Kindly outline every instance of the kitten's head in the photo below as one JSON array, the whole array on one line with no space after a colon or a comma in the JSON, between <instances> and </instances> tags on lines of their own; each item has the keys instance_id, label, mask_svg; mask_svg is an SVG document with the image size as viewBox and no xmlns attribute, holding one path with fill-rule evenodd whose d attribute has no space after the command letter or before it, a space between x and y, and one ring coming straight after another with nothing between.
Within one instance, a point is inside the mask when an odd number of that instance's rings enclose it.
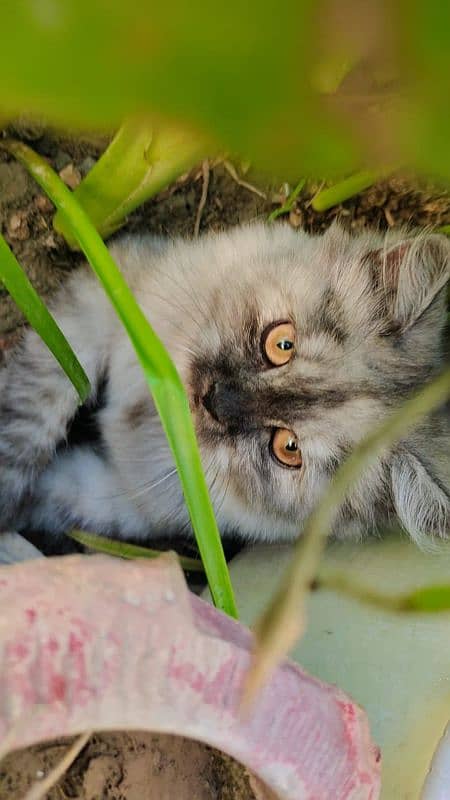
<instances>
[{"instance_id":1,"label":"kitten's head","mask_svg":"<svg viewBox=\"0 0 450 800\"><path fill-rule=\"evenodd\" d=\"M450 268L450 246L445 237L366 234L352 238L335 225L324 236L314 237L280 226L255 226L212 237L194 245L178 281L185 286L184 304L191 308L191 321L185 320L179 348L183 350L182 373L188 387L200 445L222 529L238 529L255 538L293 538L347 453L399 403L438 371L444 362L445 290ZM349 496L341 515L342 533L356 520L360 528L370 528L394 512L413 535L448 532L448 456L439 418L427 422L417 434L371 467Z\"/></svg>"}]
</instances>

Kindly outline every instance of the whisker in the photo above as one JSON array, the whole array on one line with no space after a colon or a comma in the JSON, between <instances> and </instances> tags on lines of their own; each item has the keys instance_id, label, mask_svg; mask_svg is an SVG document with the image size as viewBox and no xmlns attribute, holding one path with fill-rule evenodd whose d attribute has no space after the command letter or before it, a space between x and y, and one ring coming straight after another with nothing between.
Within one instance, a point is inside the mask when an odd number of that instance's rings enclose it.
<instances>
[{"instance_id":1,"label":"whisker","mask_svg":"<svg viewBox=\"0 0 450 800\"><path fill-rule=\"evenodd\" d=\"M230 482L231 477L229 474L224 481L222 485L221 492L222 496L218 504L215 509L216 516L218 516L223 506L228 490Z\"/></svg>"},{"instance_id":2,"label":"whisker","mask_svg":"<svg viewBox=\"0 0 450 800\"><path fill-rule=\"evenodd\" d=\"M198 299L190 288L187 283L181 284L175 277L173 273L168 273L166 277L185 294L188 299L190 299L204 321L207 321L208 318L206 314L206 310L201 306ZM178 275L180 274L178 271Z\"/></svg>"},{"instance_id":3,"label":"whisker","mask_svg":"<svg viewBox=\"0 0 450 800\"><path fill-rule=\"evenodd\" d=\"M156 486L162 483L176 472L175 468L168 473L164 474L152 483L147 482L138 485L132 494L128 488L121 489L113 493L99 497L98 498L99 501L106 501L125 497L132 500L139 496L147 491L149 491Z\"/></svg>"},{"instance_id":4,"label":"whisker","mask_svg":"<svg viewBox=\"0 0 450 800\"><path fill-rule=\"evenodd\" d=\"M149 493L164 482L177 473L177 469L173 468L167 473L149 485L145 485L129 496L134 500L141 495Z\"/></svg>"},{"instance_id":5,"label":"whisker","mask_svg":"<svg viewBox=\"0 0 450 800\"><path fill-rule=\"evenodd\" d=\"M169 298L159 294L153 293L153 297L163 302L170 307L176 310L177 309L187 316L196 326L201 332L203 329L201 323L195 317L185 306L171 298ZM173 324L175 324L174 320L168 320ZM183 326L179 326L181 330Z\"/></svg>"}]
</instances>

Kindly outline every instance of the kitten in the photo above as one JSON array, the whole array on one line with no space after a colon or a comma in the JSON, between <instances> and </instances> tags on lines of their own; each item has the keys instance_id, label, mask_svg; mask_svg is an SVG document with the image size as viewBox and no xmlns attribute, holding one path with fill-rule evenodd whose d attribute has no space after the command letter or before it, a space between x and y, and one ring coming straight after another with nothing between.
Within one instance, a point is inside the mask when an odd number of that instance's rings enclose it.
<instances>
[{"instance_id":1,"label":"kitten","mask_svg":"<svg viewBox=\"0 0 450 800\"><path fill-rule=\"evenodd\" d=\"M335 225L324 236L312 236L281 226L253 225L191 241L166 241L149 237L123 237L110 247L143 309L172 356L187 389L208 482L221 531L237 533L248 540L286 541L294 539L340 463L358 442L409 395L438 373L445 364L446 285L450 272L450 242L438 235L412 237L400 232L363 234L352 238ZM75 273L53 302L54 314L88 374L93 389L89 403L100 435L97 442L74 441L69 432L77 415L77 394L52 356L34 332L30 330L0 373L0 529L44 530L58 534L74 526L113 536L145 539L190 528L172 457L132 346L102 290L87 269ZM339 536L362 534L397 518L413 538L450 535L450 418L448 405L428 419L363 474L342 507L334 533Z\"/></svg>"}]
</instances>

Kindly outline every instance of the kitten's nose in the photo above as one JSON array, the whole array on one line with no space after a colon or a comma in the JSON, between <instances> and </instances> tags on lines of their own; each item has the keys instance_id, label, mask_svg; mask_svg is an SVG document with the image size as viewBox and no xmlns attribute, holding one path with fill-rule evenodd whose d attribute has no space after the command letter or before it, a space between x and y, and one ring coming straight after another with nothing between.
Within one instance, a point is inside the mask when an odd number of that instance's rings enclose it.
<instances>
[{"instance_id":1,"label":"kitten's nose","mask_svg":"<svg viewBox=\"0 0 450 800\"><path fill-rule=\"evenodd\" d=\"M217 414L216 405L217 385L216 383L212 383L207 392L202 399L202 403L204 407L213 418L215 420L219 422L219 418Z\"/></svg>"},{"instance_id":2,"label":"kitten's nose","mask_svg":"<svg viewBox=\"0 0 450 800\"><path fill-rule=\"evenodd\" d=\"M238 387L231 383L223 382L213 382L202 399L202 404L209 413L212 418L218 422L225 424L235 424L241 420L245 414L245 402L243 394Z\"/></svg>"}]
</instances>

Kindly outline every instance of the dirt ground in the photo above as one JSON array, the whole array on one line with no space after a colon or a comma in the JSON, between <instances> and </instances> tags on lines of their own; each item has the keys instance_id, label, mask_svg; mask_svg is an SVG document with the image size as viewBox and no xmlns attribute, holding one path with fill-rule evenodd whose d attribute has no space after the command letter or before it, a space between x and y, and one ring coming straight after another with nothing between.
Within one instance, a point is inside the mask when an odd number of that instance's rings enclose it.
<instances>
[{"instance_id":1,"label":"dirt ground","mask_svg":"<svg viewBox=\"0 0 450 800\"><path fill-rule=\"evenodd\" d=\"M22 166L0 151L0 228L37 290L45 296L53 290L80 260L79 254L71 252L52 227L53 207ZM311 197L322 187L320 182L308 183L290 214L279 217L276 224L286 223L312 231L324 230L336 216L347 226L354 229L371 226L383 229L401 225L434 227L450 223L450 193L424 183L420 185L406 176L397 174L362 193L356 197L324 213L316 213L310 205ZM222 162L210 169L206 201L199 222L199 231L216 230L242 222L264 218L285 200L283 186L255 187L261 194L238 182L252 179L237 172L234 178ZM159 234L193 236L204 180L202 169L198 167L129 216L125 230L153 232ZM92 167L104 148L106 141L101 139L74 140L58 137L41 128L23 124L10 127L6 133L21 138L47 159L72 189ZM6 291L0 288L0 337L9 337L22 321L21 315Z\"/></svg>"},{"instance_id":2,"label":"dirt ground","mask_svg":"<svg viewBox=\"0 0 450 800\"><path fill-rule=\"evenodd\" d=\"M190 741L149 734L128 733L94 734L66 774L47 796L51 800L70 798L82 800L259 800L257 788L241 766L206 747ZM197 224L200 230L217 230L240 222L264 218L284 201L288 187L256 187L260 193L238 181L251 181L250 175L232 174L223 162L210 168L206 201L200 216L199 209L206 171L200 166L132 214L126 226L127 230L193 236ZM22 167L0 151L0 229L39 292L44 296L52 292L81 258L70 250L52 229L53 207ZM309 183L290 214L279 218L276 224L285 223L311 231L324 230L336 216L354 230L368 225L383 229L401 225L434 227L450 223L450 195L442 189L418 183L403 175L396 175L324 214L315 213L310 205L311 197L322 185ZM21 137L41 153L73 188L92 167L104 148L106 140L88 139L75 141L55 135L38 126L17 123L7 134ZM20 800L31 785L42 780L67 749L67 742L59 741L40 745L8 756L0 765L0 800ZM24 320L5 290L0 288L0 352L13 342L15 333Z\"/></svg>"},{"instance_id":3,"label":"dirt ground","mask_svg":"<svg viewBox=\"0 0 450 800\"><path fill-rule=\"evenodd\" d=\"M170 800L259 800L261 796L253 778L237 763L214 750L187 739L140 732L94 734L62 779L44 796L50 800ZM30 787L43 782L50 771L64 756L73 740L58 740L14 753L6 758L0 765L0 800L23 800Z\"/></svg>"}]
</instances>

